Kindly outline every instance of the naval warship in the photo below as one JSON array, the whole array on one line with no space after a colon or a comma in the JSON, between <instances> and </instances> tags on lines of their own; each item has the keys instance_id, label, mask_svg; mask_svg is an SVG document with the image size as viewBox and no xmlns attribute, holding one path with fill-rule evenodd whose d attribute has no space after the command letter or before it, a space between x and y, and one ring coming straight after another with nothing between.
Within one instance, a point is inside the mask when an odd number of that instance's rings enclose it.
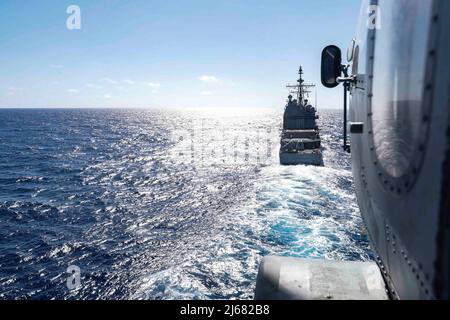
<instances>
[{"instance_id":1,"label":"naval warship","mask_svg":"<svg viewBox=\"0 0 450 320\"><path fill-rule=\"evenodd\" d=\"M316 123L318 116L314 107L308 103L307 96L310 92L310 89L315 86L312 84L305 84L303 78L303 71L301 66L299 69L299 78L296 85L287 85L287 88L291 90L284 112L280 146L280 163L283 165L315 165L319 166L323 165L323 159L321 149L321 142L319 129ZM296 94L298 99L293 99L292 94Z\"/></svg>"}]
</instances>

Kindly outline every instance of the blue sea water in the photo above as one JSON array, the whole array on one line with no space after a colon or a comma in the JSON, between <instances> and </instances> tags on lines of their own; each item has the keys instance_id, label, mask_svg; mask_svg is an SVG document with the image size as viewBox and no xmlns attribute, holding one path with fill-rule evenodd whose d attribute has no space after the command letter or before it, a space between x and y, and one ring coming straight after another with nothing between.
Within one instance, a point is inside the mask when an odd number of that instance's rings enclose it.
<instances>
[{"instance_id":1,"label":"blue sea water","mask_svg":"<svg viewBox=\"0 0 450 320\"><path fill-rule=\"evenodd\" d=\"M278 144L282 112L267 109L235 110L216 109L212 110L54 109L0 109L0 299L252 299L258 265L263 256L273 254L299 257L347 260L371 260L371 254L354 193L349 156L341 150L341 117L338 111L321 111L319 120L324 149L325 167L283 166L278 165ZM67 288L68 266L78 266L81 272L80 286L73 290Z\"/></svg>"}]
</instances>

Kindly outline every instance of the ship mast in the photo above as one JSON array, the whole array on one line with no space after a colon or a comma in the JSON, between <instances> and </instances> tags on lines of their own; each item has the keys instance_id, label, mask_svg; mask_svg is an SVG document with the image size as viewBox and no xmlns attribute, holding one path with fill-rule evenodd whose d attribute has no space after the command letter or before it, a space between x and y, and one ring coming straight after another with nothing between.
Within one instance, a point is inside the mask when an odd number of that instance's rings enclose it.
<instances>
[{"instance_id":1,"label":"ship mast","mask_svg":"<svg viewBox=\"0 0 450 320\"><path fill-rule=\"evenodd\" d=\"M303 104L304 102L305 96L308 97L311 92L311 88L315 87L315 85L313 84L305 84L303 78L302 79L303 72L302 68L300 65L298 75L299 73L299 78L296 85L287 85L286 87L291 90L290 91L291 94L296 94L297 96L297 100L299 104Z\"/></svg>"},{"instance_id":2,"label":"ship mast","mask_svg":"<svg viewBox=\"0 0 450 320\"><path fill-rule=\"evenodd\" d=\"M297 80L298 84L298 100L299 102L303 102L304 97L303 88L303 83L304 81L302 77L303 73L302 67L300 65L299 70L299 80Z\"/></svg>"}]
</instances>

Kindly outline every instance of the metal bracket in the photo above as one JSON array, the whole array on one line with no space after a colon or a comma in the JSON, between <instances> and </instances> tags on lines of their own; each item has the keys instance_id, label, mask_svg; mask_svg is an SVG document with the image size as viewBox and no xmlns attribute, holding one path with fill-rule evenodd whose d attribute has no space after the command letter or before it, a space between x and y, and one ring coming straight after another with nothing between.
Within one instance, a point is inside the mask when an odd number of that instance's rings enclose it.
<instances>
[{"instance_id":1,"label":"metal bracket","mask_svg":"<svg viewBox=\"0 0 450 320\"><path fill-rule=\"evenodd\" d=\"M344 139L343 150L346 152L350 153L351 151L350 144L347 143L347 92L350 91L350 84L355 82L356 81L356 77L352 75L350 77L348 74L349 65L342 65L341 67L344 77L339 77L335 80L340 83L343 83L344 91L344 120L343 118L344 126Z\"/></svg>"},{"instance_id":2,"label":"metal bracket","mask_svg":"<svg viewBox=\"0 0 450 320\"><path fill-rule=\"evenodd\" d=\"M350 76L343 77L339 77L335 80L339 83L356 83L356 77L355 75L352 75Z\"/></svg>"}]
</instances>

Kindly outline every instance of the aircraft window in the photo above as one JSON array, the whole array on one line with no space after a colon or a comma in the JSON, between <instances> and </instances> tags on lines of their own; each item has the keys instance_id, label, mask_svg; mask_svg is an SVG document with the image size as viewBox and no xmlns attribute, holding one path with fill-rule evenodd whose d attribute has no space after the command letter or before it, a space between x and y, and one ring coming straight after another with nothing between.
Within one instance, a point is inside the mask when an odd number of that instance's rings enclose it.
<instances>
[{"instance_id":1,"label":"aircraft window","mask_svg":"<svg viewBox=\"0 0 450 320\"><path fill-rule=\"evenodd\" d=\"M372 104L372 123L374 144L378 161L387 174L395 178L401 178L410 168L420 141L422 130L422 104L426 67L427 50L432 8L432 0L380 0L381 28L376 31L373 93Z\"/></svg>"}]
</instances>

